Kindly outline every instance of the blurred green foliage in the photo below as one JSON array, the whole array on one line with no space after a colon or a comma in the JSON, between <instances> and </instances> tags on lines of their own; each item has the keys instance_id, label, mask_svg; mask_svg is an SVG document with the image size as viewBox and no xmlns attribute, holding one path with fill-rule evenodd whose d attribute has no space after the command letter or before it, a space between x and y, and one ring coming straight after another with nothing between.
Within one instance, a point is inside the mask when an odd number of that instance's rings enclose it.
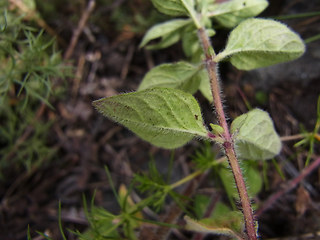
<instances>
[{"instance_id":1,"label":"blurred green foliage","mask_svg":"<svg viewBox=\"0 0 320 240\"><path fill-rule=\"evenodd\" d=\"M12 11L8 11L4 3L0 7L0 30L0 100L0 177L3 177L3 172L7 167L12 166L16 169L24 168L30 170L32 167L39 166L43 161L51 159L55 150L48 145L47 136L51 121L43 120L37 115L43 103L52 108L49 97L54 95L53 84L53 79L62 78L66 75L60 54L55 48L54 40L46 35L44 31L32 26L32 23L24 21L22 16Z\"/></svg>"}]
</instances>

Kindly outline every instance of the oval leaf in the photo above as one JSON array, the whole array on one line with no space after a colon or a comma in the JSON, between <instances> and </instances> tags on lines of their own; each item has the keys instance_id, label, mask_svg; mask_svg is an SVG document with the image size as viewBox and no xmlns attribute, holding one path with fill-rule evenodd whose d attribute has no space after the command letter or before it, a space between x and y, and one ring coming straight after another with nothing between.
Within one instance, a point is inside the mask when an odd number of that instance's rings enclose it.
<instances>
[{"instance_id":1,"label":"oval leaf","mask_svg":"<svg viewBox=\"0 0 320 240\"><path fill-rule=\"evenodd\" d=\"M176 89L158 88L147 89L147 90L119 95L101 99L93 102L98 111L107 117L123 125L145 140L157 146L169 149L177 148L187 143L195 136L202 137L206 137L207 131L204 126L199 105L192 95Z\"/></svg>"},{"instance_id":2,"label":"oval leaf","mask_svg":"<svg viewBox=\"0 0 320 240\"><path fill-rule=\"evenodd\" d=\"M151 0L153 4L157 9L160 12L167 15L174 16L187 16L188 14L187 10L181 2L180 0Z\"/></svg>"},{"instance_id":3,"label":"oval leaf","mask_svg":"<svg viewBox=\"0 0 320 240\"><path fill-rule=\"evenodd\" d=\"M264 0L233 0L210 5L209 8L209 14L208 12L209 17L212 17L223 26L228 28L232 28L239 24L242 21L248 18L254 17L261 13L268 5L268 1Z\"/></svg>"},{"instance_id":4,"label":"oval leaf","mask_svg":"<svg viewBox=\"0 0 320 240\"><path fill-rule=\"evenodd\" d=\"M177 63L169 64L162 64L150 70L146 75L141 83L139 87L139 91L149 88L158 87L162 87L179 89L192 94L196 92L199 86L200 82L200 78L194 78L195 75L201 70L201 66L196 66L182 61Z\"/></svg>"},{"instance_id":5,"label":"oval leaf","mask_svg":"<svg viewBox=\"0 0 320 240\"><path fill-rule=\"evenodd\" d=\"M232 122L231 128L231 132L235 135L234 139L236 147L236 152L239 158L257 160L261 160L270 159L276 156L280 152L281 148L281 142L279 137L276 132L272 121L268 113L259 109L254 109L245 114L238 117Z\"/></svg>"},{"instance_id":6,"label":"oval leaf","mask_svg":"<svg viewBox=\"0 0 320 240\"><path fill-rule=\"evenodd\" d=\"M231 56L230 60L233 65L239 69L244 70L250 70L296 59L304 53L305 49L304 43L298 35L292 31L285 25L273 20L257 19L248 19L239 24L230 34L225 50L217 55L215 59L216 62L220 61L225 58Z\"/></svg>"},{"instance_id":7,"label":"oval leaf","mask_svg":"<svg viewBox=\"0 0 320 240\"><path fill-rule=\"evenodd\" d=\"M175 33L185 26L189 23L192 22L188 19L175 19L159 24L158 24L149 29L147 33L145 35L139 47L143 47L150 41L161 37L163 41L174 33ZM177 41L178 41L180 37L179 37Z\"/></svg>"}]
</instances>

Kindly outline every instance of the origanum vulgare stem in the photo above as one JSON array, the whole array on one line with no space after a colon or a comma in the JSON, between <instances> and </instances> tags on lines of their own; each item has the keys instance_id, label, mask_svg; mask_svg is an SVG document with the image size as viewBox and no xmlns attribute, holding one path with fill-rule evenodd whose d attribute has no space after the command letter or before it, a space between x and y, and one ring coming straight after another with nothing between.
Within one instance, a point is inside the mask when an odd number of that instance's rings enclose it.
<instances>
[{"instance_id":1,"label":"origanum vulgare stem","mask_svg":"<svg viewBox=\"0 0 320 240\"><path fill-rule=\"evenodd\" d=\"M215 54L207 34L204 28L200 28L198 31L198 36L202 44L203 49L205 54L205 61L206 67L210 81L214 104L219 124L224 130L222 136L224 141L223 146L235 180L236 185L239 195L245 222L246 232L247 230L248 239L253 240L257 240L257 235L255 226L255 222L253 217L253 213L242 172L240 168L238 160L235 153L233 140L232 139L228 126L223 108L220 92L220 87L217 74L217 63L213 61Z\"/></svg>"}]
</instances>

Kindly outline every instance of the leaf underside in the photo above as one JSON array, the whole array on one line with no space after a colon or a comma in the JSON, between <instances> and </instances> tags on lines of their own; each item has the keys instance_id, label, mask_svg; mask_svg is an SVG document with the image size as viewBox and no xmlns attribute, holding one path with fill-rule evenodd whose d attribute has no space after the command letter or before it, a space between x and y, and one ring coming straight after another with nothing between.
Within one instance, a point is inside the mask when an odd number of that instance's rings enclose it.
<instances>
[{"instance_id":1,"label":"leaf underside","mask_svg":"<svg viewBox=\"0 0 320 240\"><path fill-rule=\"evenodd\" d=\"M160 88L153 88L137 92L129 93L101 99L93 102L93 105L105 116L123 125L145 140L159 147L170 149L181 147L195 137L207 137L207 131L204 126L199 105L192 95L176 89Z\"/></svg>"},{"instance_id":2,"label":"leaf underside","mask_svg":"<svg viewBox=\"0 0 320 240\"><path fill-rule=\"evenodd\" d=\"M274 20L258 19L249 19L240 23L230 34L225 50L217 55L215 59L216 61L220 61L225 58L229 57L232 64L239 69L244 70L251 70L257 68L264 67L279 63L293 60L299 57L304 53L305 49L304 43L298 35L292 31L285 25Z\"/></svg>"},{"instance_id":3,"label":"leaf underside","mask_svg":"<svg viewBox=\"0 0 320 240\"><path fill-rule=\"evenodd\" d=\"M254 109L245 114L238 117L232 122L231 128L231 132L235 135L234 139L236 147L236 152L239 158L246 159L259 160L263 160L270 159L276 156L280 152L281 148L281 141L279 137L274 128L273 123L268 113L262 110L258 109Z\"/></svg>"},{"instance_id":4,"label":"leaf underside","mask_svg":"<svg viewBox=\"0 0 320 240\"><path fill-rule=\"evenodd\" d=\"M179 89L189 93L194 94L198 89L201 79L194 76L201 70L201 66L197 66L190 64L186 62L181 61L176 63L170 64L162 64L150 70L146 75L140 85L138 91L143 90L149 88L159 87L172 88Z\"/></svg>"}]
</instances>

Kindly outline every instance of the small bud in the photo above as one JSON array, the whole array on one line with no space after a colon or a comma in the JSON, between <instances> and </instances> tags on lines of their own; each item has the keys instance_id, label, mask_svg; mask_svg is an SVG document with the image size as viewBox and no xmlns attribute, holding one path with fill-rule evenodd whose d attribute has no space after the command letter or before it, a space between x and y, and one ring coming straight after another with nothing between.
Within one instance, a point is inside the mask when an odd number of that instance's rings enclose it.
<instances>
[{"instance_id":1,"label":"small bud","mask_svg":"<svg viewBox=\"0 0 320 240\"><path fill-rule=\"evenodd\" d=\"M220 135L224 133L224 129L219 125L210 123L210 127L212 128L212 133L216 135Z\"/></svg>"}]
</instances>

